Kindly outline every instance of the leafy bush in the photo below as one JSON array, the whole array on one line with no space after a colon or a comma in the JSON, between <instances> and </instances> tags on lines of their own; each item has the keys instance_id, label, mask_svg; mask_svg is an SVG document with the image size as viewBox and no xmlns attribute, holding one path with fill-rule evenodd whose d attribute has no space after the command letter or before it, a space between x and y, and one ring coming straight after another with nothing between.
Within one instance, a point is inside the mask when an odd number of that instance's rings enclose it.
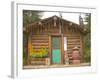
<instances>
[{"instance_id":1,"label":"leafy bush","mask_svg":"<svg viewBox=\"0 0 100 80\"><path fill-rule=\"evenodd\" d=\"M23 63L24 65L27 64L27 53L25 52L27 52L25 48L23 48Z\"/></svg>"},{"instance_id":2,"label":"leafy bush","mask_svg":"<svg viewBox=\"0 0 100 80\"><path fill-rule=\"evenodd\" d=\"M90 33L89 33L85 36L84 37L84 41L85 39L84 44L84 53L83 58L84 56L84 62L91 62L91 42Z\"/></svg>"},{"instance_id":3,"label":"leafy bush","mask_svg":"<svg viewBox=\"0 0 100 80\"><path fill-rule=\"evenodd\" d=\"M33 52L29 55L32 57L37 58L41 58L48 57L48 49L46 48L42 48L38 50L33 49Z\"/></svg>"},{"instance_id":4,"label":"leafy bush","mask_svg":"<svg viewBox=\"0 0 100 80\"><path fill-rule=\"evenodd\" d=\"M84 62L91 62L91 52L90 48L85 48L84 53Z\"/></svg>"}]
</instances>

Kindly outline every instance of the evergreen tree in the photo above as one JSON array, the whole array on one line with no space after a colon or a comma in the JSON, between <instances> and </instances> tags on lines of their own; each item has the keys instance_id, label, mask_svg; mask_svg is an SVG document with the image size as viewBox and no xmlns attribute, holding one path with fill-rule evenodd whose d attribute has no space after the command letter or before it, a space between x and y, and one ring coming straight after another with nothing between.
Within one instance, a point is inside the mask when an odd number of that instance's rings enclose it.
<instances>
[{"instance_id":1,"label":"evergreen tree","mask_svg":"<svg viewBox=\"0 0 100 80\"><path fill-rule=\"evenodd\" d=\"M23 25L24 27L31 23L36 22L34 21L39 21L42 16L42 12L41 11L37 11L27 10L23 10Z\"/></svg>"},{"instance_id":2,"label":"evergreen tree","mask_svg":"<svg viewBox=\"0 0 100 80\"><path fill-rule=\"evenodd\" d=\"M84 22L84 27L87 31L88 32L84 37L84 58L85 62L90 62L91 60L91 15L92 14L88 13L86 15L85 13Z\"/></svg>"},{"instance_id":3,"label":"evergreen tree","mask_svg":"<svg viewBox=\"0 0 100 80\"><path fill-rule=\"evenodd\" d=\"M24 10L23 11L23 65L28 64L28 37L29 35L26 30L28 29L25 29L29 26L28 25L37 21L39 21L42 16L42 12L40 11Z\"/></svg>"}]
</instances>

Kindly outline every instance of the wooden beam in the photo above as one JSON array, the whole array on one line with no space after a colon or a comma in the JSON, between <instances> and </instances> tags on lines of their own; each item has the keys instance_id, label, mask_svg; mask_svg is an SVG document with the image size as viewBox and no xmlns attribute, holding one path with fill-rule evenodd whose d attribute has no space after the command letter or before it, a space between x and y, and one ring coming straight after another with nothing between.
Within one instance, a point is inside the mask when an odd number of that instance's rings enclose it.
<instances>
[{"instance_id":1,"label":"wooden beam","mask_svg":"<svg viewBox=\"0 0 100 80\"><path fill-rule=\"evenodd\" d=\"M83 63L83 50L84 46L84 42L83 38L84 40L83 35L80 35L80 44L81 50L80 48L81 52L80 50L81 58L82 58L81 60Z\"/></svg>"},{"instance_id":2,"label":"wooden beam","mask_svg":"<svg viewBox=\"0 0 100 80\"><path fill-rule=\"evenodd\" d=\"M64 38L62 34L61 39L61 54L62 62L60 63L64 64Z\"/></svg>"},{"instance_id":3,"label":"wooden beam","mask_svg":"<svg viewBox=\"0 0 100 80\"><path fill-rule=\"evenodd\" d=\"M49 54L50 60L50 64L52 64L52 58L51 47L51 35L49 35Z\"/></svg>"}]
</instances>

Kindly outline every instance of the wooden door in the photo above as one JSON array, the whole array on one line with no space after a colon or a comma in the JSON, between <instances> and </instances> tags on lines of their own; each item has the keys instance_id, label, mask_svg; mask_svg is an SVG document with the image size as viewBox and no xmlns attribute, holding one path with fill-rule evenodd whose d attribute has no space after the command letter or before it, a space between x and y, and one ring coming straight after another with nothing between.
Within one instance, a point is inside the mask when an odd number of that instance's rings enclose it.
<instances>
[{"instance_id":1,"label":"wooden door","mask_svg":"<svg viewBox=\"0 0 100 80\"><path fill-rule=\"evenodd\" d=\"M52 61L52 64L61 64L61 37L59 36L53 36L52 38L51 45L52 50L51 48L52 52L51 50L52 54L52 59L51 57Z\"/></svg>"}]
</instances>

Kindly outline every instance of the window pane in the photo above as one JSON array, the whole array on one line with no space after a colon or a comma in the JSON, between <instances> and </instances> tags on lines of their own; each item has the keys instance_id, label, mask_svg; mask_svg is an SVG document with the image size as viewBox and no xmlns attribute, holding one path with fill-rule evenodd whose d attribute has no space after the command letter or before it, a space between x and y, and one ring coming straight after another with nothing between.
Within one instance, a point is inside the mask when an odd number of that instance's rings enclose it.
<instances>
[{"instance_id":1,"label":"window pane","mask_svg":"<svg viewBox=\"0 0 100 80\"><path fill-rule=\"evenodd\" d=\"M53 37L52 40L52 48L55 49L59 49L60 47L60 37Z\"/></svg>"}]
</instances>

